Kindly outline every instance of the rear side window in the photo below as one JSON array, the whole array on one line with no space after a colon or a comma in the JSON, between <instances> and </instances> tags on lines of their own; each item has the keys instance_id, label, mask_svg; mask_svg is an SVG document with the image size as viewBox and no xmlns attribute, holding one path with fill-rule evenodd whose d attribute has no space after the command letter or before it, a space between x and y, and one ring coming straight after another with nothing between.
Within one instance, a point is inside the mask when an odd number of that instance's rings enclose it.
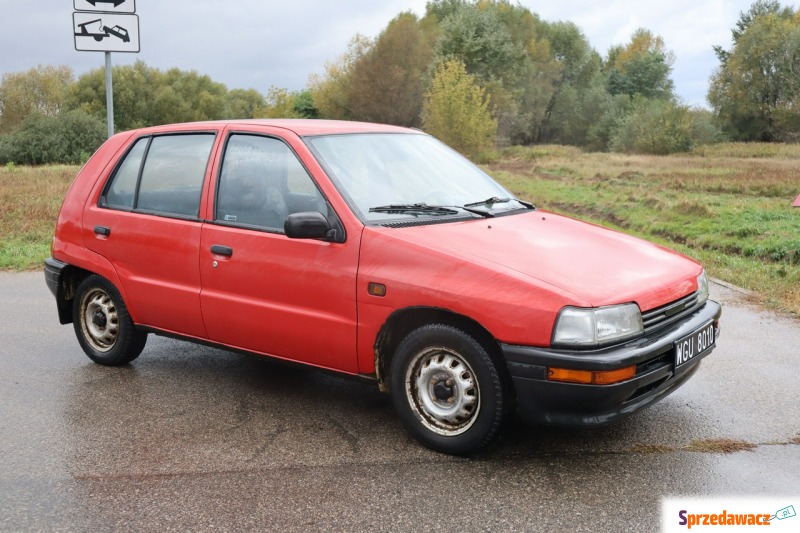
<instances>
[{"instance_id":1,"label":"rear side window","mask_svg":"<svg viewBox=\"0 0 800 533\"><path fill-rule=\"evenodd\" d=\"M128 153L113 176L101 201L104 206L191 217L198 217L203 181L215 134L181 134L159 136L140 139Z\"/></svg>"}]
</instances>

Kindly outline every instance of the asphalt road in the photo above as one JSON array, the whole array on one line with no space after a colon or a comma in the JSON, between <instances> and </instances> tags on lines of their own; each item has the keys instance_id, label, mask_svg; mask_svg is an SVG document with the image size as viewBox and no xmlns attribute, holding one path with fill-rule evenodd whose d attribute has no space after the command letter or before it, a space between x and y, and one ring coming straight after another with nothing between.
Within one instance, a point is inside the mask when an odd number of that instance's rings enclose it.
<instances>
[{"instance_id":1,"label":"asphalt road","mask_svg":"<svg viewBox=\"0 0 800 533\"><path fill-rule=\"evenodd\" d=\"M125 368L95 366L81 351L70 326L58 325L55 305L40 273L0 274L0 531L172 531L203 530L326 531L651 531L659 529L661 497L800 496L800 394L797 373L800 356L800 322L749 306L738 292L713 284L712 297L724 303L721 337L717 349L688 384L657 405L611 427L581 431L527 426L516 420L496 446L477 457L462 460L423 449L403 429L387 398L367 385L321 373L153 336L141 357ZM690 451L691 442L723 438L755 445L754 450L731 453Z\"/></svg>"}]
</instances>

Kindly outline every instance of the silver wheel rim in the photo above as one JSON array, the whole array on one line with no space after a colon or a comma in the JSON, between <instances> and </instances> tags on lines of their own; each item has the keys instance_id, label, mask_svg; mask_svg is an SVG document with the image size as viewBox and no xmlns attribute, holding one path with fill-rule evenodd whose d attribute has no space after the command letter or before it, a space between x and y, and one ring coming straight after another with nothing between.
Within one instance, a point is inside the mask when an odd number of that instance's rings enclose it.
<instances>
[{"instance_id":1,"label":"silver wheel rim","mask_svg":"<svg viewBox=\"0 0 800 533\"><path fill-rule=\"evenodd\" d=\"M113 300L103 289L93 288L84 295L81 301L80 315L81 327L84 338L95 351L102 352L107 352L113 348L119 336L119 318L117 308Z\"/></svg>"},{"instance_id":2,"label":"silver wheel rim","mask_svg":"<svg viewBox=\"0 0 800 533\"><path fill-rule=\"evenodd\" d=\"M471 366L456 352L444 347L429 347L416 354L409 364L405 381L407 398L410 405L426 428L438 434L446 436L454 436L464 433L474 424L480 410L480 396L479 385Z\"/></svg>"}]
</instances>

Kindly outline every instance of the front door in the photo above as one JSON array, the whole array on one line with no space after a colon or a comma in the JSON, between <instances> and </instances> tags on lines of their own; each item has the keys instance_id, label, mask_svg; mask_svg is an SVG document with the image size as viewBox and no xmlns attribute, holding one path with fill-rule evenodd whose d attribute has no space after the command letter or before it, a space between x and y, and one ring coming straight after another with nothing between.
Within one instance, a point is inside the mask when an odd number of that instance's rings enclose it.
<instances>
[{"instance_id":1,"label":"front door","mask_svg":"<svg viewBox=\"0 0 800 533\"><path fill-rule=\"evenodd\" d=\"M233 132L227 139L218 177L212 220L203 225L200 245L201 307L209 338L225 345L351 373L357 373L356 344L356 277L358 254L358 236L351 236L343 243L290 239L283 234L283 223L287 215L295 212L318 211L330 217L336 216L296 155L284 141L276 137Z\"/></svg>"}]
</instances>

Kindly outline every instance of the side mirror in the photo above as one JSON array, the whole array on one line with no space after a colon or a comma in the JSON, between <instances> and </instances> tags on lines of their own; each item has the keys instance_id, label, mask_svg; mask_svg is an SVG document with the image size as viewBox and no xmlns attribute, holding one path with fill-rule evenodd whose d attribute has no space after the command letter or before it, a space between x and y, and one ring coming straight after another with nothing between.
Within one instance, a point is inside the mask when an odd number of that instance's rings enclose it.
<instances>
[{"instance_id":1,"label":"side mirror","mask_svg":"<svg viewBox=\"0 0 800 533\"><path fill-rule=\"evenodd\" d=\"M286 219L284 225L284 230L287 237L297 239L319 239L332 240L335 235L335 230L324 215L318 212L302 212L290 214Z\"/></svg>"}]
</instances>

